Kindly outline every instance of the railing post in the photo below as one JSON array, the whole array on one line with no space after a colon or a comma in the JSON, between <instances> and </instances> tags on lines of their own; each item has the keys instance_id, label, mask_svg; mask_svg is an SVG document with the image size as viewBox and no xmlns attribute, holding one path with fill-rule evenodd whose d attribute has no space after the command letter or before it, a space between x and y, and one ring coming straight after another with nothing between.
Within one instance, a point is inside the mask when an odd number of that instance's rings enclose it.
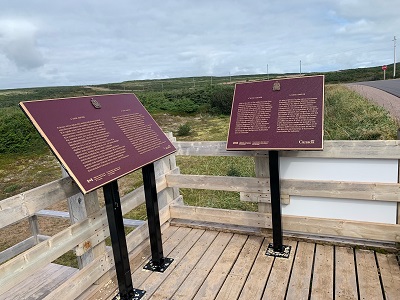
<instances>
[{"instance_id":1,"label":"railing post","mask_svg":"<svg viewBox=\"0 0 400 300\"><path fill-rule=\"evenodd\" d=\"M176 154L171 154L159 160L154 162L155 176L156 178L163 175L175 170L179 172L179 169L177 169L176 160ZM180 196L179 188L175 187L168 187L163 190L157 194L159 208L161 209ZM171 132L165 133L172 142L177 140L173 136Z\"/></svg>"},{"instance_id":2,"label":"railing post","mask_svg":"<svg viewBox=\"0 0 400 300\"><path fill-rule=\"evenodd\" d=\"M76 223L86 218L96 212L100 210L100 207L97 195L97 191L93 191L85 195L79 193L75 195L68 198L68 205L70 217L71 224ZM80 269L81 269L106 251L105 241L103 241L94 247L89 247L85 253L80 256L77 256L78 265ZM62 167L62 176L67 177L69 176L66 171Z\"/></svg>"},{"instance_id":3,"label":"railing post","mask_svg":"<svg viewBox=\"0 0 400 300\"><path fill-rule=\"evenodd\" d=\"M266 156L256 156L254 157L255 165L255 174L257 178L268 178L270 177L269 170L269 164L268 157ZM262 213L271 213L271 204L269 203L259 202L258 205L258 211Z\"/></svg>"},{"instance_id":4,"label":"railing post","mask_svg":"<svg viewBox=\"0 0 400 300\"><path fill-rule=\"evenodd\" d=\"M38 219L36 215L32 215L32 216L28 218L29 222L30 230L31 228L32 236L34 237L35 243L36 244L40 243L39 242L39 238L38 236L40 233L40 231L38 223Z\"/></svg>"}]
</instances>

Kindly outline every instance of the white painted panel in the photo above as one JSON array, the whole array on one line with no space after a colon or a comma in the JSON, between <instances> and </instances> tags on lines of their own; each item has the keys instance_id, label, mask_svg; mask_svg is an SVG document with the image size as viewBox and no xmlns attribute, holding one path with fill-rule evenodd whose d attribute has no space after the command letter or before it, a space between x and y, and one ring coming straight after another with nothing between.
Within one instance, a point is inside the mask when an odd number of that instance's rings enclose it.
<instances>
[{"instance_id":1,"label":"white painted panel","mask_svg":"<svg viewBox=\"0 0 400 300\"><path fill-rule=\"evenodd\" d=\"M291 196L289 205L282 205L282 214L287 215L306 216L313 217L326 218L343 219L361 221L396 224L396 203L388 202L362 200L346 199L322 198L313 197Z\"/></svg>"},{"instance_id":2,"label":"white painted panel","mask_svg":"<svg viewBox=\"0 0 400 300\"><path fill-rule=\"evenodd\" d=\"M364 182L370 182L393 183L397 182L397 168L398 160L358 159L335 159L313 158L300 158L282 157L280 160L280 178L285 179L325 180L347 181Z\"/></svg>"},{"instance_id":3,"label":"white painted panel","mask_svg":"<svg viewBox=\"0 0 400 300\"><path fill-rule=\"evenodd\" d=\"M360 159L335 159L313 158L296 158L284 157L280 159L280 178L285 179L326 180L344 181L365 182L396 183L398 174L398 160ZM282 205L282 214L291 215L353 220L396 224L397 206L396 202L369 201L365 200L325 198L293 196L290 199L290 205Z\"/></svg>"}]
</instances>

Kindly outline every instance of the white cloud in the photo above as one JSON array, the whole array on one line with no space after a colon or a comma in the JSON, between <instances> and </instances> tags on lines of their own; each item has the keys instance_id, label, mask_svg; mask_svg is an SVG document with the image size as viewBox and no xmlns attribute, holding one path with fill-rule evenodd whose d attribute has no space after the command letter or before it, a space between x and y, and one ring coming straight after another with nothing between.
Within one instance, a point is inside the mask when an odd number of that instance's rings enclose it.
<instances>
[{"instance_id":1,"label":"white cloud","mask_svg":"<svg viewBox=\"0 0 400 300\"><path fill-rule=\"evenodd\" d=\"M19 68L24 69L32 69L40 67L44 64L44 59L37 45L36 36L37 28L31 23L25 20L10 19L8 20L0 20L0 52L4 55Z\"/></svg>"},{"instance_id":2,"label":"white cloud","mask_svg":"<svg viewBox=\"0 0 400 300\"><path fill-rule=\"evenodd\" d=\"M116 0L112 2L103 0L33 1L12 0L2 4L0 14L0 88L55 85L104 83L138 79L212 75L217 76L264 72L268 63L270 72L298 72L301 59L303 72L335 70L366 65L389 64L393 56L393 35L399 35L400 22L395 5L398 0L375 1L371 0L329 0L325 1L311 0L300 1L256 0L248 2L235 0L208 0L193 2L178 0L160 1Z\"/></svg>"}]
</instances>

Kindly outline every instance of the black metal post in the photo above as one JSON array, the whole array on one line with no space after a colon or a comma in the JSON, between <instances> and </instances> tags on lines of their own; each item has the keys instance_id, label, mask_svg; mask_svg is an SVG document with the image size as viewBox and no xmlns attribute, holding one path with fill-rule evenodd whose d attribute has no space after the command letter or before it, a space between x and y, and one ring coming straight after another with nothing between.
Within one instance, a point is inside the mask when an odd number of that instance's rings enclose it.
<instances>
[{"instance_id":1,"label":"black metal post","mask_svg":"<svg viewBox=\"0 0 400 300\"><path fill-rule=\"evenodd\" d=\"M280 252L282 249L282 235L281 214L280 191L279 163L279 151L269 151L269 158L270 180L271 204L272 219L273 233L273 247L275 251Z\"/></svg>"},{"instance_id":2,"label":"black metal post","mask_svg":"<svg viewBox=\"0 0 400 300\"><path fill-rule=\"evenodd\" d=\"M282 222L281 217L280 187L279 164L279 152L272 149L269 153L269 160L270 182L271 204L271 208L273 236L273 241L272 245L270 244L267 251L267 255L282 257L288 257L290 253L290 246L284 246L283 243Z\"/></svg>"},{"instance_id":3,"label":"black metal post","mask_svg":"<svg viewBox=\"0 0 400 300\"><path fill-rule=\"evenodd\" d=\"M109 226L113 252L118 283L120 299L128 300L141 298L145 292L133 288L129 259L125 235L121 206L117 181L115 180L103 186L104 195Z\"/></svg>"},{"instance_id":4,"label":"black metal post","mask_svg":"<svg viewBox=\"0 0 400 300\"><path fill-rule=\"evenodd\" d=\"M164 257L163 250L159 212L156 184L154 167L154 163L152 163L142 167L142 171L147 213L149 231L152 259L144 268L153 271L164 272L166 268L170 265L173 259Z\"/></svg>"}]
</instances>

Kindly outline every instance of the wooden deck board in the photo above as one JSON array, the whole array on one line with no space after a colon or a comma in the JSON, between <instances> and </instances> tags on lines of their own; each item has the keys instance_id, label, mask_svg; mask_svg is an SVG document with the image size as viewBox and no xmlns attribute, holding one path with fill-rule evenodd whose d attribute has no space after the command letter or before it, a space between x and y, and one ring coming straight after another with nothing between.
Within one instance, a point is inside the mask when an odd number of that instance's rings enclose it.
<instances>
[{"instance_id":1,"label":"wooden deck board","mask_svg":"<svg viewBox=\"0 0 400 300\"><path fill-rule=\"evenodd\" d=\"M274 257L265 255L266 250L270 241L264 239L264 242L260 250L252 268L245 284L239 298L244 299L261 299L264 291L265 284L267 280L274 261Z\"/></svg>"},{"instance_id":2,"label":"wooden deck board","mask_svg":"<svg viewBox=\"0 0 400 300\"><path fill-rule=\"evenodd\" d=\"M388 254L376 253L377 258L381 274L382 282L386 299L387 300L394 300L399 298L400 292L400 268L395 255L393 254Z\"/></svg>"},{"instance_id":3,"label":"wooden deck board","mask_svg":"<svg viewBox=\"0 0 400 300\"><path fill-rule=\"evenodd\" d=\"M37 272L31 276L24 282L16 286L0 296L0 300L11 300L9 299L18 300L26 300L41 299L48 295L50 292L75 273L75 272L79 271L77 269L56 264L51 263Z\"/></svg>"},{"instance_id":4,"label":"wooden deck board","mask_svg":"<svg viewBox=\"0 0 400 300\"><path fill-rule=\"evenodd\" d=\"M210 246L189 275L178 289L173 296L173 299L184 299L193 298L197 291L201 286L204 280L212 269L220 256L225 249L227 245L232 237L232 233L225 233L221 232Z\"/></svg>"},{"instance_id":5,"label":"wooden deck board","mask_svg":"<svg viewBox=\"0 0 400 300\"><path fill-rule=\"evenodd\" d=\"M237 258L241 250L247 239L246 235L235 234L229 243L212 270L207 277L198 291L194 298L194 299L198 300L200 299L205 300L214 299L218 293Z\"/></svg>"},{"instance_id":6,"label":"wooden deck board","mask_svg":"<svg viewBox=\"0 0 400 300\"><path fill-rule=\"evenodd\" d=\"M314 268L313 273L313 278L311 295L311 299L322 299L331 300L333 299L334 273L334 262L333 257L334 247L329 245L320 245L316 245Z\"/></svg>"},{"instance_id":7,"label":"wooden deck board","mask_svg":"<svg viewBox=\"0 0 400 300\"><path fill-rule=\"evenodd\" d=\"M297 242L293 241L284 241L284 245L292 246L289 258L275 258L275 259L271 273L267 283L265 291L262 299L284 299L286 293L287 287L290 277L290 273L295 255L297 246Z\"/></svg>"},{"instance_id":8,"label":"wooden deck board","mask_svg":"<svg viewBox=\"0 0 400 300\"><path fill-rule=\"evenodd\" d=\"M86 299L94 300L101 299L106 299L109 297L113 297L117 292L118 284L114 270L114 275L112 279L102 285L98 285L89 295L83 295L83 297L80 297L81 300ZM146 241L142 242L148 244L144 249L132 257L131 252L129 257L130 261L131 273L140 268L138 266L143 266L148 259L151 257L150 245L147 239ZM183 238L190 230L190 229L183 230L183 228L173 227L169 227L163 231L162 236L164 243L166 249L175 239L179 240L179 237ZM135 274L133 272L132 276L133 286L137 288L137 278L135 278Z\"/></svg>"},{"instance_id":9,"label":"wooden deck board","mask_svg":"<svg viewBox=\"0 0 400 300\"><path fill-rule=\"evenodd\" d=\"M151 299L167 299L171 297L176 291L203 255L208 248L212 243L216 237L218 233L214 231L206 231L180 261L178 261L170 266L167 270L171 269L170 273L155 292ZM143 285L143 289L145 289L148 297L153 294L154 288L153 286L149 286ZM151 275L155 275L158 273L154 273ZM176 268L170 268L174 266Z\"/></svg>"},{"instance_id":10,"label":"wooden deck board","mask_svg":"<svg viewBox=\"0 0 400 300\"><path fill-rule=\"evenodd\" d=\"M353 299L358 300L358 291L357 286L355 266L354 259L354 252L353 248L347 247L336 247L335 252L335 299Z\"/></svg>"},{"instance_id":11,"label":"wooden deck board","mask_svg":"<svg viewBox=\"0 0 400 300\"><path fill-rule=\"evenodd\" d=\"M200 238L204 234L204 230L192 229L186 235L181 238L180 243L172 250L168 256L169 257L174 259L174 261L167 269L164 273L153 272L147 271L138 271L133 275L138 274L140 277L140 273L143 272L147 273L146 280L142 281L138 288L145 290L147 299L151 296L153 292L157 290L159 286L172 272L187 253Z\"/></svg>"},{"instance_id":12,"label":"wooden deck board","mask_svg":"<svg viewBox=\"0 0 400 300\"><path fill-rule=\"evenodd\" d=\"M247 277L253 264L255 258L260 250L261 245L263 241L262 237L258 237L250 236L244 246L231 271L227 277L223 285L216 298L217 300L228 299L237 299L246 281Z\"/></svg>"},{"instance_id":13,"label":"wooden deck board","mask_svg":"<svg viewBox=\"0 0 400 300\"><path fill-rule=\"evenodd\" d=\"M308 299L309 294L309 290L311 279L315 244L313 243L299 242L297 246L297 250L292 272L288 288L287 295L287 299L294 299L303 300Z\"/></svg>"},{"instance_id":14,"label":"wooden deck board","mask_svg":"<svg viewBox=\"0 0 400 300\"><path fill-rule=\"evenodd\" d=\"M355 249L357 269L358 279L359 292L361 300L374 299L378 300L383 298L379 276L377 266L375 260L375 256L373 251L369 250L365 250Z\"/></svg>"},{"instance_id":15,"label":"wooden deck board","mask_svg":"<svg viewBox=\"0 0 400 300\"><path fill-rule=\"evenodd\" d=\"M160 273L143 270L143 266L150 258L149 240L145 241L130 253L133 286L146 291L144 299L243 299L247 300L276 299L382 299L390 300L399 299L400 289L400 266L395 254L387 254L377 253L371 250L363 250L340 246L325 245L285 239L283 244L293 246L289 259L265 256L266 247L271 241L270 237L255 236L232 232L221 232L209 229L170 226L163 231L163 241L164 255L175 260L164 273ZM60 283L60 278L67 278L74 269L51 264L21 285L0 296L0 300L4 299L42 299ZM91 288L89 293L83 293L79 299L112 299L117 293L116 279L113 279Z\"/></svg>"}]
</instances>

